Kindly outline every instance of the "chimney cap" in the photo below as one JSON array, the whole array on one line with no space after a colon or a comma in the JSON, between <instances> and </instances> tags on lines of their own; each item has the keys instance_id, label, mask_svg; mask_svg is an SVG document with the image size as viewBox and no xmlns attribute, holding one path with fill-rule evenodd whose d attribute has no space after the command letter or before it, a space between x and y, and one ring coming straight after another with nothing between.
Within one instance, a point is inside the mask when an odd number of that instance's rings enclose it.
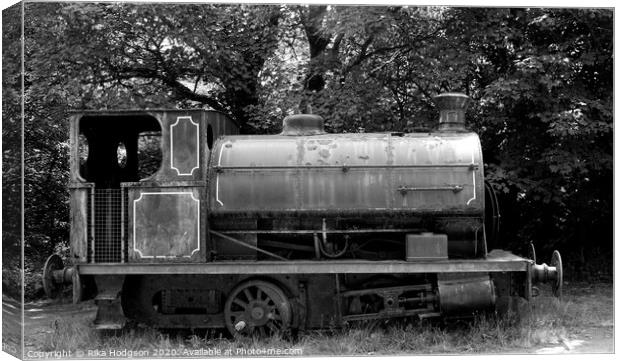
<instances>
[{"instance_id":1,"label":"chimney cap","mask_svg":"<svg viewBox=\"0 0 620 361\"><path fill-rule=\"evenodd\" d=\"M470 101L470 97L463 93L451 92L436 95L433 99L440 112L440 116L438 128L439 131L457 132L468 131L465 127L465 113Z\"/></svg>"},{"instance_id":2,"label":"chimney cap","mask_svg":"<svg viewBox=\"0 0 620 361\"><path fill-rule=\"evenodd\" d=\"M465 111L471 99L469 96L463 93L453 92L446 93L442 93L432 98L440 110L461 110Z\"/></svg>"},{"instance_id":3,"label":"chimney cap","mask_svg":"<svg viewBox=\"0 0 620 361\"><path fill-rule=\"evenodd\" d=\"M321 116L312 114L294 114L296 115L291 115L284 118L282 131L279 135L296 136L325 134L324 127L324 120Z\"/></svg>"}]
</instances>

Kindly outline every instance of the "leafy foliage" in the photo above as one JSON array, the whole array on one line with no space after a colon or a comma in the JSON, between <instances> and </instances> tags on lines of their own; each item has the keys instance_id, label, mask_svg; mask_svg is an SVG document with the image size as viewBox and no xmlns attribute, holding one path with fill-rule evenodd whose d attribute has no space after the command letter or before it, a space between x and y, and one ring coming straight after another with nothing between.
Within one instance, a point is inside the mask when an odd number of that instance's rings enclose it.
<instances>
[{"instance_id":1,"label":"leafy foliage","mask_svg":"<svg viewBox=\"0 0 620 361\"><path fill-rule=\"evenodd\" d=\"M479 9L454 9L452 33L461 35L459 40L468 44L469 58L475 53L477 68L470 78L480 87L478 92L480 107L475 119L485 146L485 159L489 164L487 175L503 193L509 234L516 234L516 241L532 239L547 245L582 252L590 237L611 240L612 151L613 147L612 124L612 18L611 11L576 9L498 9L494 11Z\"/></svg>"},{"instance_id":2,"label":"leafy foliage","mask_svg":"<svg viewBox=\"0 0 620 361\"><path fill-rule=\"evenodd\" d=\"M10 21L20 16L20 6L13 6L3 12L2 30L3 34L2 57L2 117L3 121L2 134L2 202L3 206L2 227L2 241L3 253L2 257L3 269L3 289L6 294L17 295L17 290L21 288L21 275L19 271L21 263L21 221L22 217L21 204L21 159L22 155L21 134L21 95L19 91L21 83L20 65L21 43L20 45L21 28L18 22Z\"/></svg>"}]
</instances>

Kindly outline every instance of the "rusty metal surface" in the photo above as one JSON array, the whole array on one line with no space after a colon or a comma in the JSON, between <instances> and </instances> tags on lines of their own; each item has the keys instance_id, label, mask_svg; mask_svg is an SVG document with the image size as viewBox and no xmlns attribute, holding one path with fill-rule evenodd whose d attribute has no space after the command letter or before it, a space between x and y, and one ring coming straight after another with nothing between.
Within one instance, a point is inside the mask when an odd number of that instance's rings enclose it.
<instances>
[{"instance_id":1,"label":"rusty metal surface","mask_svg":"<svg viewBox=\"0 0 620 361\"><path fill-rule=\"evenodd\" d=\"M418 291L423 290L431 292L432 288L430 284L422 284L424 285L401 286L386 287L376 288L370 288L359 290L355 290L340 292L341 297L359 296L361 295L376 294L380 292L392 292L396 291L400 294L406 291Z\"/></svg>"},{"instance_id":2,"label":"rusty metal surface","mask_svg":"<svg viewBox=\"0 0 620 361\"><path fill-rule=\"evenodd\" d=\"M194 119L190 116L178 116L175 123L170 126L170 140L171 144L170 148L171 158L170 165L177 173L177 175L191 175L195 169L199 169L200 165L199 138L200 122Z\"/></svg>"},{"instance_id":3,"label":"rusty metal surface","mask_svg":"<svg viewBox=\"0 0 620 361\"><path fill-rule=\"evenodd\" d=\"M234 234L234 238L242 243L231 241L221 237L214 236L210 236L210 243L211 248L210 252L211 260L216 259L220 260L225 259L234 259L257 260L258 252L252 248L257 248L258 239L257 235L250 233L244 232L242 233ZM258 221L250 219L229 218L221 221L220 226L225 229L229 230L250 229L255 229ZM208 231L213 231L211 226Z\"/></svg>"},{"instance_id":4,"label":"rusty metal surface","mask_svg":"<svg viewBox=\"0 0 620 361\"><path fill-rule=\"evenodd\" d=\"M435 260L442 259L448 259L448 238L446 234L435 234L427 232L419 234L406 234L406 249L407 261Z\"/></svg>"},{"instance_id":5,"label":"rusty metal surface","mask_svg":"<svg viewBox=\"0 0 620 361\"><path fill-rule=\"evenodd\" d=\"M438 291L440 302L440 306L442 314L448 316L470 316L474 313L493 308L496 300L496 295L494 285L488 274L481 273L477 274L459 274L455 273L447 274L438 274Z\"/></svg>"},{"instance_id":6,"label":"rusty metal surface","mask_svg":"<svg viewBox=\"0 0 620 361\"><path fill-rule=\"evenodd\" d=\"M443 93L433 98L434 101L440 112L439 127L438 125L439 130L444 132L448 131L457 132L461 132L466 131L465 124L465 113L471 99L467 95L460 93Z\"/></svg>"},{"instance_id":7,"label":"rusty metal surface","mask_svg":"<svg viewBox=\"0 0 620 361\"><path fill-rule=\"evenodd\" d=\"M129 227L128 231L129 261L151 262L156 260L175 261L200 261L204 259L204 242L205 236L201 230L201 209L202 189L195 187L164 187L147 189L135 188L130 188L128 195L129 204L128 213Z\"/></svg>"},{"instance_id":8,"label":"rusty metal surface","mask_svg":"<svg viewBox=\"0 0 620 361\"><path fill-rule=\"evenodd\" d=\"M456 134L409 134L402 136L394 136L388 133L367 134L329 134L303 137L289 136L238 136L224 137L214 144L209 179L210 212L214 215L241 213L245 214L260 213L294 212L299 215L308 212L342 215L362 210L369 212L437 213L478 215L482 213L484 197L481 151L478 136L472 133ZM398 190L409 189L405 193Z\"/></svg>"},{"instance_id":9,"label":"rusty metal surface","mask_svg":"<svg viewBox=\"0 0 620 361\"><path fill-rule=\"evenodd\" d=\"M121 304L121 291L125 277L116 275L103 275L94 278L96 283L98 292L95 298L95 303L97 306L97 314L93 322L96 329L119 329L123 327L126 321Z\"/></svg>"},{"instance_id":10,"label":"rusty metal surface","mask_svg":"<svg viewBox=\"0 0 620 361\"><path fill-rule=\"evenodd\" d=\"M222 238L228 241L236 244L253 250L257 252L260 252L267 255L282 261L287 261L287 259L267 251L255 246L255 245L244 242L233 237L228 236L224 234L211 230L210 229L210 233L215 236Z\"/></svg>"},{"instance_id":11,"label":"rusty metal surface","mask_svg":"<svg viewBox=\"0 0 620 361\"><path fill-rule=\"evenodd\" d=\"M525 259L512 255L510 257L482 260L423 261L417 262L393 261L369 261L359 260L323 261L300 260L292 261L224 261L201 264L111 264L86 264L78 266L81 275L90 274L268 274L295 274L299 273L316 274L355 273L379 273L383 274L408 273L481 272L525 272L530 261Z\"/></svg>"},{"instance_id":12,"label":"rusty metal surface","mask_svg":"<svg viewBox=\"0 0 620 361\"><path fill-rule=\"evenodd\" d=\"M87 208L88 200L91 190L94 185L91 183L87 183L75 188L70 188L70 218L71 222L70 237L71 256L75 262L87 262L88 225L89 212Z\"/></svg>"},{"instance_id":13,"label":"rusty metal surface","mask_svg":"<svg viewBox=\"0 0 620 361\"><path fill-rule=\"evenodd\" d=\"M286 117L283 121L283 127L281 135L295 136L296 135L311 135L324 134L324 120L321 116L310 114L294 114Z\"/></svg>"}]
</instances>

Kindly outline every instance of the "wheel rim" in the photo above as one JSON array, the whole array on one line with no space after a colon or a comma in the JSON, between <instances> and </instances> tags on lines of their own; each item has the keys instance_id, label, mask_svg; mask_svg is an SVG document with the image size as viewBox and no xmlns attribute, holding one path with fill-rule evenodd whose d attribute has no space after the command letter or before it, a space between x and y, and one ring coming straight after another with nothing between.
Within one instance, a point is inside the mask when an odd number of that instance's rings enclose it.
<instances>
[{"instance_id":1,"label":"wheel rim","mask_svg":"<svg viewBox=\"0 0 620 361\"><path fill-rule=\"evenodd\" d=\"M251 280L243 283L236 287L230 294L226 302L225 309L225 316L226 326L231 334L255 335L268 336L285 331L291 325L291 307L287 297L279 287L269 282L257 280Z\"/></svg>"},{"instance_id":2,"label":"wheel rim","mask_svg":"<svg viewBox=\"0 0 620 361\"><path fill-rule=\"evenodd\" d=\"M62 270L64 266L62 259L58 254L52 254L46 261L43 268L43 272L42 276L43 286L45 293L48 298L52 299L57 297L60 291L61 286L55 283L53 276L53 271Z\"/></svg>"},{"instance_id":3,"label":"wheel rim","mask_svg":"<svg viewBox=\"0 0 620 361\"><path fill-rule=\"evenodd\" d=\"M552 255L551 262L551 266L556 268L556 279L552 286L552 289L554 296L561 299L562 298L563 280L563 270L562 261L559 251L555 250Z\"/></svg>"},{"instance_id":4,"label":"wheel rim","mask_svg":"<svg viewBox=\"0 0 620 361\"><path fill-rule=\"evenodd\" d=\"M532 242L530 242L529 245L528 253L528 257L536 264L536 260L537 261L535 248Z\"/></svg>"}]
</instances>

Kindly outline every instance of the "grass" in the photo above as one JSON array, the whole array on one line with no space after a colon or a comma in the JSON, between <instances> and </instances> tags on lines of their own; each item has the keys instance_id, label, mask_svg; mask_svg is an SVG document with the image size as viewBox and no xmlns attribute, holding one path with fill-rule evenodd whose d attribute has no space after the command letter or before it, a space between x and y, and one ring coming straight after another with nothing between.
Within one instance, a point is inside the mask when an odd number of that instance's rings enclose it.
<instances>
[{"instance_id":1,"label":"grass","mask_svg":"<svg viewBox=\"0 0 620 361\"><path fill-rule=\"evenodd\" d=\"M52 331L42 342L41 351L93 349L162 350L175 350L176 354L160 355L165 357L178 356L188 356L189 350L202 349L222 350L253 349L301 349L304 355L389 355L412 354L499 353L526 352L538 347L560 344L585 327L613 327L613 298L611 286L576 285L570 288L561 302L544 293L529 303L520 304L517 312L501 316L493 314L480 315L468 322L407 322L403 320L359 324L340 329L321 331L309 331L293 339L276 336L264 339L249 338L227 339L218 331L195 333L187 331L163 332L147 328L134 328L114 333L102 334L90 328L87 322L67 322L55 320ZM149 357L155 357L151 351Z\"/></svg>"}]
</instances>

